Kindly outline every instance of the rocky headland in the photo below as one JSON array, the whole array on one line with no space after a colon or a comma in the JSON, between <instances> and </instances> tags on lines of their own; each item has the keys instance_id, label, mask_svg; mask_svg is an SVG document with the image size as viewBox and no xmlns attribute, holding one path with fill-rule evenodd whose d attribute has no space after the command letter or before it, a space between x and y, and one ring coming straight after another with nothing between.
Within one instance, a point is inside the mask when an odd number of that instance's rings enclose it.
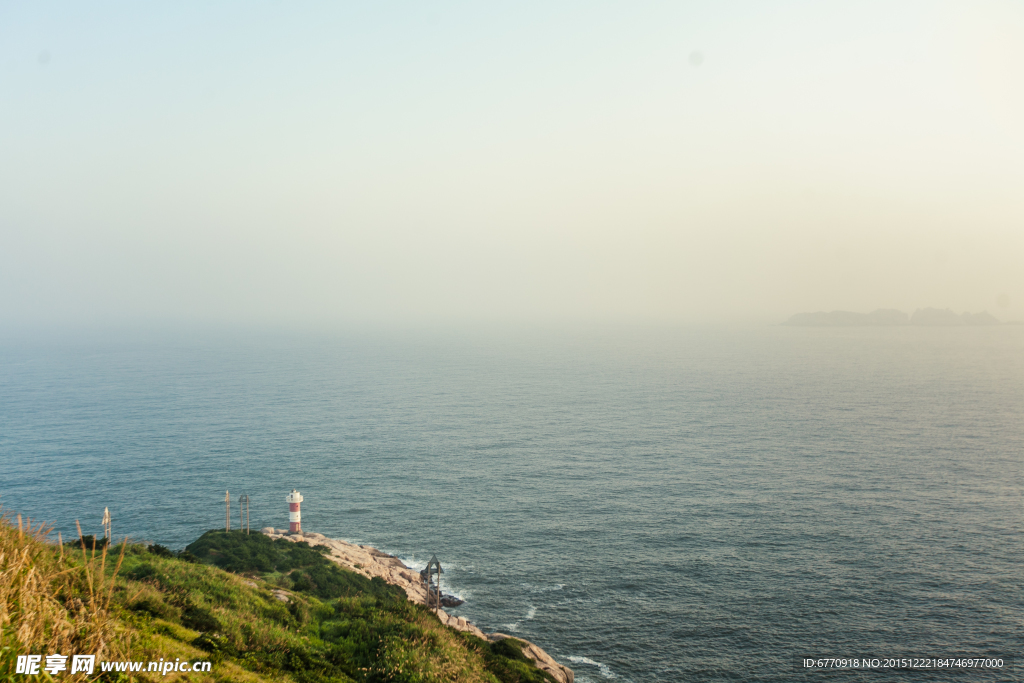
<instances>
[{"instance_id":1,"label":"rocky headland","mask_svg":"<svg viewBox=\"0 0 1024 683\"><path fill-rule=\"evenodd\" d=\"M326 556L338 565L369 578L379 577L388 583L401 587L412 602L426 605L427 599L427 584L419 572L406 566L400 559L370 546L352 544L313 532L290 533L286 530L267 527L260 531L272 539L283 539L294 542L304 541L313 546L326 546L330 552ZM523 639L515 637L526 645L521 650L540 669L551 675L558 683L574 683L574 674L572 670L560 664L540 647ZM454 629L469 633L487 641L496 642L513 636L501 633L485 633L475 625L464 618L447 614L442 608L435 611L442 623ZM442 605L448 596L442 596Z\"/></svg>"}]
</instances>

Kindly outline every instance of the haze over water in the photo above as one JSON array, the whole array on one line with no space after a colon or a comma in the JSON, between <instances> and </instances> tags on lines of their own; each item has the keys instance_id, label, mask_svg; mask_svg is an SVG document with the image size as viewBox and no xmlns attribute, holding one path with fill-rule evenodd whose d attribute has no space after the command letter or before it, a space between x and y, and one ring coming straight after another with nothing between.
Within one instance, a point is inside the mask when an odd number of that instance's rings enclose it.
<instances>
[{"instance_id":1,"label":"haze over water","mask_svg":"<svg viewBox=\"0 0 1024 683\"><path fill-rule=\"evenodd\" d=\"M532 639L575 670L579 681L682 681L827 679L796 670L801 656L1018 655L1022 636L1024 511L1024 328L594 328L571 331L439 331L319 334L203 334L121 338L95 336L61 341L6 337L0 346L0 494L5 508L55 522L66 537L80 518L87 532L97 532L104 505L112 509L115 533L180 547L223 522L223 490L251 495L254 526L287 525L286 491L302 490L304 528L382 548L418 567L435 552L445 566L445 588L467 599L457 611L482 627ZM971 680L1021 680L1018 668L993 676L971 673ZM942 680L931 672L914 680Z\"/></svg>"},{"instance_id":2,"label":"haze over water","mask_svg":"<svg viewBox=\"0 0 1024 683\"><path fill-rule=\"evenodd\" d=\"M1024 321L1024 124L1024 4L1010 0L861 0L855 3L724 1L412 3L137 3L111 0L89 5L58 1L0 5L0 327L176 325L326 326L548 323L772 324L800 311L947 308Z\"/></svg>"}]
</instances>

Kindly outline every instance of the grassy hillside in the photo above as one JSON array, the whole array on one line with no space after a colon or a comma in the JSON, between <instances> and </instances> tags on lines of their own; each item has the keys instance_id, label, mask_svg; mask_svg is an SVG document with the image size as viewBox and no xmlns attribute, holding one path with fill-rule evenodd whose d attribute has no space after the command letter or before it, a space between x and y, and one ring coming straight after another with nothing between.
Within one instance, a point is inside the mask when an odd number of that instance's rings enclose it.
<instances>
[{"instance_id":1,"label":"grassy hillside","mask_svg":"<svg viewBox=\"0 0 1024 683\"><path fill-rule=\"evenodd\" d=\"M246 536L238 532L208 532L179 555L158 546L122 545L96 551L62 548L47 544L44 531L37 529L28 534L3 522L0 535L0 681L22 679L13 673L14 656L21 653L96 652L103 659L209 659L215 663L208 674L134 675L135 680L280 681L436 682L539 683L553 680L523 657L515 640L492 644L444 627L425 607L408 602L399 588L339 568L306 543L275 542L261 535ZM61 680L85 679L62 674Z\"/></svg>"},{"instance_id":2,"label":"grassy hillside","mask_svg":"<svg viewBox=\"0 0 1024 683\"><path fill-rule=\"evenodd\" d=\"M112 604L114 584L109 578L117 572L116 557L110 559L105 552L90 553L82 549L75 551L47 544L47 530L41 525L34 525L18 516L15 525L9 513L0 516L0 681L28 680L15 672L15 659L20 654L93 653L99 658L113 660L127 658L132 644L131 633L116 616L117 608ZM83 680L82 676L68 676L66 680Z\"/></svg>"}]
</instances>

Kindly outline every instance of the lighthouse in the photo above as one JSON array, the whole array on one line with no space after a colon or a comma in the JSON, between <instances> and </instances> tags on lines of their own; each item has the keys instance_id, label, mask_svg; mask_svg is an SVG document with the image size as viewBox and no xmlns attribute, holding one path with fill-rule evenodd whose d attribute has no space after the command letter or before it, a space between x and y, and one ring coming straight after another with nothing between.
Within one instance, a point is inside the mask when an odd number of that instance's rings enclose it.
<instances>
[{"instance_id":1,"label":"lighthouse","mask_svg":"<svg viewBox=\"0 0 1024 683\"><path fill-rule=\"evenodd\" d=\"M293 489L286 499L289 504L290 511L289 518L290 524L289 533L301 533L301 516L300 507L303 497L297 490Z\"/></svg>"}]
</instances>

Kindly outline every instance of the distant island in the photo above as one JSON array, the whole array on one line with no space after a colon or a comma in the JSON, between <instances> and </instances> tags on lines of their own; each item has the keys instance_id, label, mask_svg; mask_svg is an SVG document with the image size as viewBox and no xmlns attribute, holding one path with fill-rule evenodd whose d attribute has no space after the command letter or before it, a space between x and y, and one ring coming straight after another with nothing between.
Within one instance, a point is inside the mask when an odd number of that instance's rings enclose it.
<instances>
[{"instance_id":1,"label":"distant island","mask_svg":"<svg viewBox=\"0 0 1024 683\"><path fill-rule=\"evenodd\" d=\"M958 314L949 309L924 308L917 310L910 316L901 311L893 309L878 309L868 314L844 311L797 313L781 324L788 326L831 327L876 326L986 326L1003 324L999 320L986 311L975 313L966 312Z\"/></svg>"}]
</instances>

